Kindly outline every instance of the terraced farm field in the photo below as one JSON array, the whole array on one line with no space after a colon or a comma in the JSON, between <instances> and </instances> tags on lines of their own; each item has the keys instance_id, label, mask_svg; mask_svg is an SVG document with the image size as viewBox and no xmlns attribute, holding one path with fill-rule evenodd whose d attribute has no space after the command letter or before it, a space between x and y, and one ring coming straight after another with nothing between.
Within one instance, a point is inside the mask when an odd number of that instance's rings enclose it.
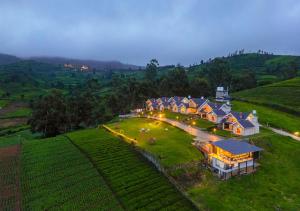
<instances>
[{"instance_id":1,"label":"terraced farm field","mask_svg":"<svg viewBox=\"0 0 300 211\"><path fill-rule=\"evenodd\" d=\"M22 188L22 204L23 210L88 210L92 209L105 210L123 210L110 189L106 184L103 178L84 155L64 137L60 136L54 138L39 140L24 141L22 148L22 176L21 180Z\"/></svg>"},{"instance_id":2,"label":"terraced farm field","mask_svg":"<svg viewBox=\"0 0 300 211\"><path fill-rule=\"evenodd\" d=\"M0 148L0 210L20 210L21 206L20 201L21 203L20 192L20 171L20 145L14 145L16 146L11 146Z\"/></svg>"},{"instance_id":3,"label":"terraced farm field","mask_svg":"<svg viewBox=\"0 0 300 211\"><path fill-rule=\"evenodd\" d=\"M122 203L126 210L195 210L194 206L177 191L166 178L162 175L140 155L132 149L130 145L126 143L102 129L90 129L71 133L67 135L91 160L107 181L117 197Z\"/></svg>"}]
</instances>

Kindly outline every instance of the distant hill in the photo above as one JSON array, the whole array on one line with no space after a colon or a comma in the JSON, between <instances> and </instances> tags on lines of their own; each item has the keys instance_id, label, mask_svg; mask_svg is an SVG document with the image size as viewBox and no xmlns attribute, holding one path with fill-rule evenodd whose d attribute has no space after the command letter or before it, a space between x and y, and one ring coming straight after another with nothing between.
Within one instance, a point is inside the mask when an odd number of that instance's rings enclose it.
<instances>
[{"instance_id":1,"label":"distant hill","mask_svg":"<svg viewBox=\"0 0 300 211\"><path fill-rule=\"evenodd\" d=\"M299 73L300 67L300 56L284 55L280 55L252 53L246 53L242 54L233 55L226 57L220 57L229 63L231 71L235 74L242 74L246 71L254 71L258 79L259 85L262 85L282 80L284 77L281 70L286 69L297 68ZM195 70L200 70L206 66L210 64L209 61L199 65L194 65L189 68Z\"/></svg>"},{"instance_id":2,"label":"distant hill","mask_svg":"<svg viewBox=\"0 0 300 211\"><path fill-rule=\"evenodd\" d=\"M94 68L98 70L137 70L141 68L140 66L133 65L129 64L125 64L118 61L106 61L88 60L74 59L70 58L56 57L30 57L31 60L47 63L59 65L69 64L78 65L86 65L92 68Z\"/></svg>"},{"instance_id":3,"label":"distant hill","mask_svg":"<svg viewBox=\"0 0 300 211\"><path fill-rule=\"evenodd\" d=\"M262 86L252 89L245 90L238 92L232 94L232 97L251 102L268 106L282 110L291 113L300 115L300 77L296 78L279 82L268 85Z\"/></svg>"},{"instance_id":4,"label":"distant hill","mask_svg":"<svg viewBox=\"0 0 300 211\"><path fill-rule=\"evenodd\" d=\"M21 59L15 56L6 54L1 54L0 52L0 65L4 65L14 63L20 61Z\"/></svg>"}]
</instances>

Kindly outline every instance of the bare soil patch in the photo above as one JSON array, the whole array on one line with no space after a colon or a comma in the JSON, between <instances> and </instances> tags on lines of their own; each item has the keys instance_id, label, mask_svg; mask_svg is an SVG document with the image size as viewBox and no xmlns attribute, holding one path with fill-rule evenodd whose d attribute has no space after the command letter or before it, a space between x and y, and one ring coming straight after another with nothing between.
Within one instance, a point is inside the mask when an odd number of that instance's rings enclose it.
<instances>
[{"instance_id":1,"label":"bare soil patch","mask_svg":"<svg viewBox=\"0 0 300 211\"><path fill-rule=\"evenodd\" d=\"M11 147L0 148L0 170L1 168L0 177L0 210L21 210L21 206L20 185L20 145L10 146Z\"/></svg>"},{"instance_id":2,"label":"bare soil patch","mask_svg":"<svg viewBox=\"0 0 300 211\"><path fill-rule=\"evenodd\" d=\"M8 113L13 112L21 108L28 107L28 104L23 102L13 102L9 104L8 105L1 109L0 110L0 117L3 116Z\"/></svg>"}]
</instances>

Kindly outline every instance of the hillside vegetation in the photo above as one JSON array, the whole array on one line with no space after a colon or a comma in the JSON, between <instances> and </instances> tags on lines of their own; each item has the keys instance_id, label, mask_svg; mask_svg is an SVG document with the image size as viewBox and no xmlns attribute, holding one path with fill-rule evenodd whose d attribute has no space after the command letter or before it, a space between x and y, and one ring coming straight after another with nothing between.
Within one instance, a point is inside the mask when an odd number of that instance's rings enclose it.
<instances>
[{"instance_id":1,"label":"hillside vegetation","mask_svg":"<svg viewBox=\"0 0 300 211\"><path fill-rule=\"evenodd\" d=\"M256 135L250 139L251 142L264 149L259 162L261 165L256 173L245 176L232 178L227 181L221 181L216 178L209 171L198 185L191 187L188 191L193 200L197 202L202 210L285 210L300 210L300 188L299 190L300 182L298 178L300 175L300 157L298 156L300 152L300 143L289 138L275 134L267 130L262 130L260 134Z\"/></svg>"},{"instance_id":2,"label":"hillside vegetation","mask_svg":"<svg viewBox=\"0 0 300 211\"><path fill-rule=\"evenodd\" d=\"M292 79L259 87L234 93L232 95L233 97L255 103L267 106L287 112L300 115L300 77Z\"/></svg>"},{"instance_id":3,"label":"hillside vegetation","mask_svg":"<svg viewBox=\"0 0 300 211\"><path fill-rule=\"evenodd\" d=\"M133 150L129 144L110 134L103 129L90 129L71 133L67 135L91 160L104 177L114 192L115 195L126 210L193 210L196 208L177 191L165 177L164 177L140 155Z\"/></svg>"}]
</instances>

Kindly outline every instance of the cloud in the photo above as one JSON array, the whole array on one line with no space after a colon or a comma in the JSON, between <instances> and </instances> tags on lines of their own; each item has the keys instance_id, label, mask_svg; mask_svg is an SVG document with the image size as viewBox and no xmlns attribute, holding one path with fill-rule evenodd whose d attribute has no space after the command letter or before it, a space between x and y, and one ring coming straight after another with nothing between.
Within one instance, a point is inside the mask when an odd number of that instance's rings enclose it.
<instances>
[{"instance_id":1,"label":"cloud","mask_svg":"<svg viewBox=\"0 0 300 211\"><path fill-rule=\"evenodd\" d=\"M300 43L298 37L300 33L300 3L295 0L258 0L246 1L230 0L224 1L214 0L208 1L186 0L145 1L131 0L124 1L120 0L81 0L77 1L69 0L1 0L0 5L0 27L2 31L0 35L1 51L22 56L42 55L59 56L105 60L118 60L125 62L143 65L152 58L157 58L161 64L173 64L180 63L186 65L217 56L223 56L237 49L255 50L262 49L278 53L287 53L300 54Z\"/></svg>"}]
</instances>

